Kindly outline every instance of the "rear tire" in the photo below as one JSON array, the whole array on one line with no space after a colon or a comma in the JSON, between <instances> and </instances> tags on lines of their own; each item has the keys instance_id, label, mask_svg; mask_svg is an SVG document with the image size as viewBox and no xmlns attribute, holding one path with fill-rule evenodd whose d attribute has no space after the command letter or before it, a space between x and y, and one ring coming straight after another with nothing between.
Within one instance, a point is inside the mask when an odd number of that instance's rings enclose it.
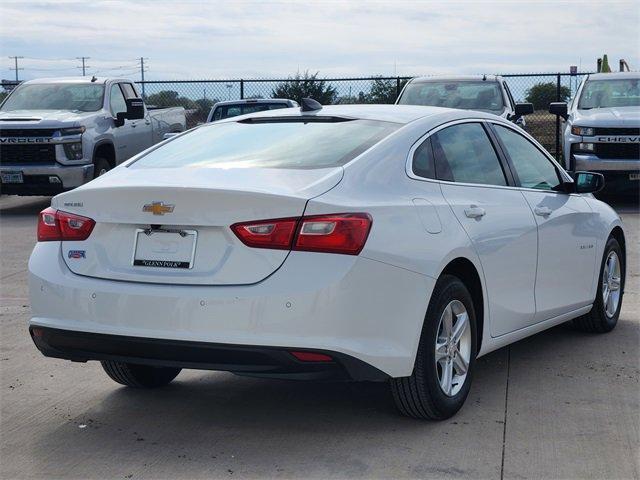
<instances>
[{"instance_id":1,"label":"rear tire","mask_svg":"<svg viewBox=\"0 0 640 480\"><path fill-rule=\"evenodd\" d=\"M463 405L469 392L475 363L476 351L476 320L473 301L469 291L461 280L451 275L443 275L437 282L429 304L423 327L413 372L410 377L396 378L391 379L391 389L397 407L402 414L419 419L442 420L453 416ZM451 313L449 327L447 327L447 308ZM457 330L458 326L465 329L462 333ZM462 372L466 363L466 374ZM466 328L464 323L463 317L466 317ZM447 335L447 329L451 334Z\"/></svg>"},{"instance_id":2,"label":"rear tire","mask_svg":"<svg viewBox=\"0 0 640 480\"><path fill-rule=\"evenodd\" d=\"M590 312L572 321L574 327L582 331L593 333L606 333L614 329L617 323L622 305L625 277L625 265L621 247L615 238L610 237L605 247L598 280L598 285L595 302Z\"/></svg>"},{"instance_id":3,"label":"rear tire","mask_svg":"<svg viewBox=\"0 0 640 480\"><path fill-rule=\"evenodd\" d=\"M107 172L111 169L111 165L107 159L99 157L95 158L93 163L94 165L94 179L102 175Z\"/></svg>"},{"instance_id":4,"label":"rear tire","mask_svg":"<svg viewBox=\"0 0 640 480\"><path fill-rule=\"evenodd\" d=\"M180 372L181 368L163 367L157 367L112 361L102 361L101 363L104 370L111 379L123 385L136 388L156 388L164 386L170 383Z\"/></svg>"}]
</instances>

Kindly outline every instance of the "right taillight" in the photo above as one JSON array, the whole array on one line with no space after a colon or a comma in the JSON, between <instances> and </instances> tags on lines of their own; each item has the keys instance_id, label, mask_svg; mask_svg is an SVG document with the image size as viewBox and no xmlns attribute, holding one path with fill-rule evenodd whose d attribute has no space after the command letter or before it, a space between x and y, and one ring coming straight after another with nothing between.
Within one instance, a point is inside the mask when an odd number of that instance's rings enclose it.
<instances>
[{"instance_id":1,"label":"right taillight","mask_svg":"<svg viewBox=\"0 0 640 480\"><path fill-rule=\"evenodd\" d=\"M343 213L339 214L308 216L297 219L293 218L266 220L238 223L230 227L242 242L251 247L258 248L281 249L353 255L359 254L366 242L372 223L371 215L364 213Z\"/></svg>"},{"instance_id":2,"label":"right taillight","mask_svg":"<svg viewBox=\"0 0 640 480\"><path fill-rule=\"evenodd\" d=\"M87 239L90 235L95 225L95 221L90 218L70 213L57 210L50 207L40 212L39 217L37 231L37 238L39 242L52 241L82 241Z\"/></svg>"}]
</instances>

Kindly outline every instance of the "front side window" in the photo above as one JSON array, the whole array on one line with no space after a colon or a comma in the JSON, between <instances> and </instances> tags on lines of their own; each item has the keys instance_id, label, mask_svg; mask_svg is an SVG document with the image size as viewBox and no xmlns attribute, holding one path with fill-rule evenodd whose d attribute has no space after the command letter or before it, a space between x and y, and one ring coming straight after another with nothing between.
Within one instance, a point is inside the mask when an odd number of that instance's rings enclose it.
<instances>
[{"instance_id":1,"label":"front side window","mask_svg":"<svg viewBox=\"0 0 640 480\"><path fill-rule=\"evenodd\" d=\"M131 165L131 168L290 168L310 169L342 166L399 128L402 124L367 120L323 121L308 119L292 119L287 121L264 121L216 123L201 127L184 136L177 137L162 147L150 152Z\"/></svg>"},{"instance_id":2,"label":"front side window","mask_svg":"<svg viewBox=\"0 0 640 480\"><path fill-rule=\"evenodd\" d=\"M493 125L496 131L498 136L504 145L515 169L522 187L543 190L554 190L561 182L556 168L550 160L536 147L527 139L513 130L499 125Z\"/></svg>"},{"instance_id":3,"label":"front side window","mask_svg":"<svg viewBox=\"0 0 640 480\"><path fill-rule=\"evenodd\" d=\"M0 109L2 111L31 110L60 110L84 112L91 112L100 110L103 106L104 86L100 84L64 83L51 83L49 84L27 84L18 86L6 100Z\"/></svg>"},{"instance_id":4,"label":"front side window","mask_svg":"<svg viewBox=\"0 0 640 480\"><path fill-rule=\"evenodd\" d=\"M483 110L495 113L504 111L504 103L500 85L494 81L416 81L408 83L398 102L399 104L432 106L462 109Z\"/></svg>"},{"instance_id":5,"label":"front side window","mask_svg":"<svg viewBox=\"0 0 640 480\"><path fill-rule=\"evenodd\" d=\"M577 109L607 108L612 107L636 107L640 106L640 79L619 79L615 80L588 80L583 88Z\"/></svg>"},{"instance_id":6,"label":"front side window","mask_svg":"<svg viewBox=\"0 0 640 480\"><path fill-rule=\"evenodd\" d=\"M445 128L432 136L432 142L435 159L435 168L438 179L462 183L494 185L508 185L498 157L482 125L478 123L465 123Z\"/></svg>"},{"instance_id":7,"label":"front side window","mask_svg":"<svg viewBox=\"0 0 640 480\"><path fill-rule=\"evenodd\" d=\"M127 110L125 99L120 88L118 84L114 84L111 88L110 93L110 108L112 113L114 117L121 112L126 112Z\"/></svg>"}]
</instances>

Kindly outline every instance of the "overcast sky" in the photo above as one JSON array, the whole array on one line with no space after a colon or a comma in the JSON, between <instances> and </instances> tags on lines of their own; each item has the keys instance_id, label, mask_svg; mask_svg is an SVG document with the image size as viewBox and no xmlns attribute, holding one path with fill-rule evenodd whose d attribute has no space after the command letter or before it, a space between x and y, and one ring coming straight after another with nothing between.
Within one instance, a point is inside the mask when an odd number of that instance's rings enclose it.
<instances>
[{"instance_id":1,"label":"overcast sky","mask_svg":"<svg viewBox=\"0 0 640 480\"><path fill-rule=\"evenodd\" d=\"M139 78L136 58L147 57L147 79L236 78L285 77L299 70L319 71L322 77L462 73L505 73L567 71L570 65L581 65L582 70L594 70L597 56L607 53L612 67L617 68L618 58L626 58L633 69L640 69L640 1L495 1L491 2L369 1L169 1L72 1L40 2L2 0L0 4L0 78L14 79L13 62L8 56L19 55L20 78L77 75L79 62L75 57L90 56L88 72Z\"/></svg>"}]
</instances>

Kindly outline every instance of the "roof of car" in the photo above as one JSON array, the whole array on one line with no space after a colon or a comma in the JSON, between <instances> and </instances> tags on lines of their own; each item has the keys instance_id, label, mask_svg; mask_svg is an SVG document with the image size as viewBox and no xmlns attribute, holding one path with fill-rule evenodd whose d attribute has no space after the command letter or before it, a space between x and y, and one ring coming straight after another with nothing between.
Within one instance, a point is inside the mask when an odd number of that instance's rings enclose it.
<instances>
[{"instance_id":1,"label":"roof of car","mask_svg":"<svg viewBox=\"0 0 640 480\"><path fill-rule=\"evenodd\" d=\"M293 100L281 98L253 98L255 99L232 100L216 102L216 106L229 105L240 105L257 103L268 104L297 104Z\"/></svg>"},{"instance_id":2,"label":"roof of car","mask_svg":"<svg viewBox=\"0 0 640 480\"><path fill-rule=\"evenodd\" d=\"M469 117L499 119L500 117L490 114L474 111L438 107L407 105L381 104L350 104L348 105L327 105L318 110L301 112L300 108L294 108L264 111L228 118L219 122L226 122L244 120L252 118L274 117L278 118L287 117L313 116L318 117L339 117L357 119L383 121L406 124L425 117L448 114L453 118L465 118Z\"/></svg>"},{"instance_id":3,"label":"roof of car","mask_svg":"<svg viewBox=\"0 0 640 480\"><path fill-rule=\"evenodd\" d=\"M495 75L454 75L450 76L429 76L415 77L410 81L418 83L435 82L444 82L467 81L498 81L502 79L502 77Z\"/></svg>"},{"instance_id":4,"label":"roof of car","mask_svg":"<svg viewBox=\"0 0 640 480\"><path fill-rule=\"evenodd\" d=\"M589 80L605 80L628 79L640 79L640 72L613 72L609 73L598 73L589 75Z\"/></svg>"}]
</instances>

